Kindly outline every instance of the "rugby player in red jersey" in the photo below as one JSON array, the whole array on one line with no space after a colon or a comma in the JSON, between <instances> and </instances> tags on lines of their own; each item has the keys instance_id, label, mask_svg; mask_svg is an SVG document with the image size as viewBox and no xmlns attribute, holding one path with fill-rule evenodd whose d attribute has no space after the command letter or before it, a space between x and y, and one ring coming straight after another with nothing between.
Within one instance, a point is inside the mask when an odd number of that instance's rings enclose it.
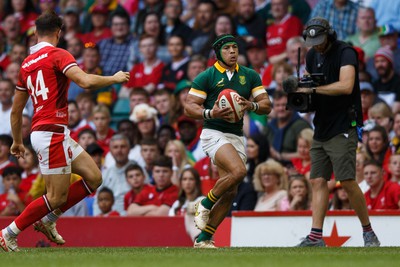
<instances>
[{"instance_id":1,"label":"rugby player in red jersey","mask_svg":"<svg viewBox=\"0 0 400 267\"><path fill-rule=\"evenodd\" d=\"M33 224L36 230L42 232L52 241L58 244L65 244L64 240L58 233L55 227L55 222L60 215L95 190L102 182L101 173L92 158L71 138L67 127L68 119L68 107L67 98L70 79L83 88L94 89L102 88L117 83L123 83L129 81L129 73L120 71L112 76L102 76L87 74L80 69L72 55L65 50L57 48L62 26L62 19L53 11L47 11L36 19L36 35L39 43L30 48L30 55L22 62L11 114L11 124L14 141L10 152L18 158L23 157L25 149L22 142L22 112L30 95L34 105L34 113L31 131L31 141L39 160L40 169L46 184L46 194L35 200L7 227L0 232L0 244L4 251L19 251L16 239L17 235L29 226ZM71 172L79 175L84 178L70 185Z\"/></svg>"}]
</instances>

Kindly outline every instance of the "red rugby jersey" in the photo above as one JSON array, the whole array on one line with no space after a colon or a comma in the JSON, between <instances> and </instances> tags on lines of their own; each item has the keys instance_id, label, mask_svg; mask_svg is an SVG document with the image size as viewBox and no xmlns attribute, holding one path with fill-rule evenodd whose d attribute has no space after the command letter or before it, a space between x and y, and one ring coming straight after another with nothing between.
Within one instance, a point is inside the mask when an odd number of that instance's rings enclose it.
<instances>
[{"instance_id":1,"label":"red rugby jersey","mask_svg":"<svg viewBox=\"0 0 400 267\"><path fill-rule=\"evenodd\" d=\"M46 42L42 42L30 48L32 53L23 61L20 69L18 82L16 88L22 91L28 91L34 106L34 115L32 121L32 128L39 125L50 124L57 124L68 125L68 104L67 100L70 81L64 73L70 68L77 65L73 56L67 51L63 49L57 48Z\"/></svg>"}]
</instances>

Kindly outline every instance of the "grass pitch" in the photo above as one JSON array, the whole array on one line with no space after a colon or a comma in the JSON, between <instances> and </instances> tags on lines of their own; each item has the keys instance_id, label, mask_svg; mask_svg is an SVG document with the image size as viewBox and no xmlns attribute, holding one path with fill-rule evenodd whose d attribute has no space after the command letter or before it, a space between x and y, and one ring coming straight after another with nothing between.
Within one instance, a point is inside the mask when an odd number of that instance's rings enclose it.
<instances>
[{"instance_id":1,"label":"grass pitch","mask_svg":"<svg viewBox=\"0 0 400 267\"><path fill-rule=\"evenodd\" d=\"M190 248L28 248L24 248L18 253L0 253L0 267L19 267L36 266L45 267L49 266L60 267L72 267L76 266L83 267L89 266L98 267L119 267L123 266L152 267L195 267L199 266L210 267L232 267L236 266L245 267L249 266L266 267L292 267L296 266L313 267L344 267L348 266L355 267L396 267L400 266L400 248L396 247L382 248L221 248L214 250L197 250Z\"/></svg>"}]
</instances>

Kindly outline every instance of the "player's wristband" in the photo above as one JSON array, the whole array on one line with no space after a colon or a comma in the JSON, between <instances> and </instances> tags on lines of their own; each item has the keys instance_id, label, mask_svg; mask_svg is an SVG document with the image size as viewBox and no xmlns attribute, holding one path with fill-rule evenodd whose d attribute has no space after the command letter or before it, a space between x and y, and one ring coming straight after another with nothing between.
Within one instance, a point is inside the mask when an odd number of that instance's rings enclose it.
<instances>
[{"instance_id":1,"label":"player's wristband","mask_svg":"<svg viewBox=\"0 0 400 267\"><path fill-rule=\"evenodd\" d=\"M211 110L209 109L204 109L203 111L203 115L202 113L204 120L207 120L212 119L211 114Z\"/></svg>"},{"instance_id":2,"label":"player's wristband","mask_svg":"<svg viewBox=\"0 0 400 267\"><path fill-rule=\"evenodd\" d=\"M259 104L257 102L253 102L251 103L252 105L251 111L252 111L256 112L259 108Z\"/></svg>"}]
</instances>

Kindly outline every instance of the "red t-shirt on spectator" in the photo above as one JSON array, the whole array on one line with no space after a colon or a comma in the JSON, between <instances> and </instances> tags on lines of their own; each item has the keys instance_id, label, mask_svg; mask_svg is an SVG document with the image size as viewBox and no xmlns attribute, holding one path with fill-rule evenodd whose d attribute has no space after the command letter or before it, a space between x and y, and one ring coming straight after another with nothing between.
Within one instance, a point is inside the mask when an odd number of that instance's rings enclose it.
<instances>
[{"instance_id":1,"label":"red t-shirt on spectator","mask_svg":"<svg viewBox=\"0 0 400 267\"><path fill-rule=\"evenodd\" d=\"M8 205L12 202L7 199L8 193L2 193L4 194L0 194L0 212L4 210ZM26 202L25 201L26 198L27 192L23 191L21 191L17 193L17 194L21 201L26 205L28 203ZM17 215L19 214L14 214Z\"/></svg>"},{"instance_id":2,"label":"red t-shirt on spectator","mask_svg":"<svg viewBox=\"0 0 400 267\"><path fill-rule=\"evenodd\" d=\"M25 192L29 192L30 188L31 189L33 181L36 179L39 173L39 168L38 170L37 168L32 170L31 174L27 175L28 174L24 171L22 174L22 180L19 186L20 190Z\"/></svg>"},{"instance_id":3,"label":"red t-shirt on spectator","mask_svg":"<svg viewBox=\"0 0 400 267\"><path fill-rule=\"evenodd\" d=\"M109 128L108 132L105 138L103 139L99 139L97 140L97 144L102 148L104 152L103 154L104 158L109 151L109 144L112 137L115 133L115 131L113 129Z\"/></svg>"},{"instance_id":4,"label":"red t-shirt on spectator","mask_svg":"<svg viewBox=\"0 0 400 267\"><path fill-rule=\"evenodd\" d=\"M126 84L125 86L129 88L138 87L142 87L146 86L151 83L155 85L156 86L160 83L162 75L162 71L164 67L164 63L162 61L158 60L158 61L152 68L147 70L145 67L144 63L141 63L135 64L130 72L130 79Z\"/></svg>"},{"instance_id":5,"label":"red t-shirt on spectator","mask_svg":"<svg viewBox=\"0 0 400 267\"><path fill-rule=\"evenodd\" d=\"M105 214L100 214L97 216L102 217L111 217L120 216L119 212L117 211L110 211L109 213Z\"/></svg>"},{"instance_id":6,"label":"red t-shirt on spectator","mask_svg":"<svg viewBox=\"0 0 400 267\"><path fill-rule=\"evenodd\" d=\"M138 194L137 194L132 190L125 194L124 199L124 209L127 210L130 205L135 202L136 198ZM151 186L147 184L145 184L142 190L142 191L146 188Z\"/></svg>"},{"instance_id":7,"label":"red t-shirt on spectator","mask_svg":"<svg viewBox=\"0 0 400 267\"><path fill-rule=\"evenodd\" d=\"M400 188L398 184L389 181L385 181L383 186L377 197L373 198L371 198L371 190L369 190L365 193L365 197L367 206L367 208L371 210L382 209L399 209L398 203L399 201Z\"/></svg>"},{"instance_id":8,"label":"red t-shirt on spectator","mask_svg":"<svg viewBox=\"0 0 400 267\"><path fill-rule=\"evenodd\" d=\"M286 51L286 44L289 39L296 36L301 36L303 31L303 26L300 19L293 15L287 14L281 21L278 25L274 23L268 26L266 31L267 49L267 54L268 58L272 56L276 56Z\"/></svg>"},{"instance_id":9,"label":"red t-shirt on spectator","mask_svg":"<svg viewBox=\"0 0 400 267\"><path fill-rule=\"evenodd\" d=\"M309 172L310 172L311 166L311 161L308 165L304 166L303 167L302 160L303 159L297 158L293 158L291 161L294 167L298 173L304 175Z\"/></svg>"},{"instance_id":10,"label":"red t-shirt on spectator","mask_svg":"<svg viewBox=\"0 0 400 267\"><path fill-rule=\"evenodd\" d=\"M135 203L142 206L147 205L154 205L158 206L165 205L171 207L176 200L177 200L179 191L178 187L172 184L170 186L162 190L161 191L157 190L156 186L149 186L145 188L137 195L135 200L134 203Z\"/></svg>"},{"instance_id":11,"label":"red t-shirt on spectator","mask_svg":"<svg viewBox=\"0 0 400 267\"><path fill-rule=\"evenodd\" d=\"M202 195L207 195L209 191L213 188L216 183L218 179L214 179L210 177L211 159L208 157L204 157L204 158L196 162L195 166L194 164L194 169L196 169L200 175L201 185Z\"/></svg>"},{"instance_id":12,"label":"red t-shirt on spectator","mask_svg":"<svg viewBox=\"0 0 400 267\"><path fill-rule=\"evenodd\" d=\"M104 39L112 37L112 33L110 29L108 28L104 28L100 35L96 35L94 31L86 33L81 35L80 38L84 44L87 43L95 43L95 44Z\"/></svg>"}]
</instances>

